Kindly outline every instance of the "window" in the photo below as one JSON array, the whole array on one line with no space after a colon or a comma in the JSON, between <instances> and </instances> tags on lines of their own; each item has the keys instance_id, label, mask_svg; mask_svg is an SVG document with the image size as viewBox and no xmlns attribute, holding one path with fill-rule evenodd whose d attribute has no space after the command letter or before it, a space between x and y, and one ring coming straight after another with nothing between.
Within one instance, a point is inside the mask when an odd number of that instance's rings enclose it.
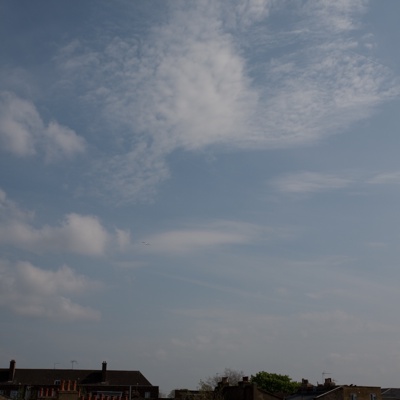
<instances>
[{"instance_id":1,"label":"window","mask_svg":"<svg viewBox=\"0 0 400 400\"><path fill-rule=\"evenodd\" d=\"M57 379L57 380L54 381L54 385L60 385L61 383L61 381Z\"/></svg>"},{"instance_id":2,"label":"window","mask_svg":"<svg viewBox=\"0 0 400 400\"><path fill-rule=\"evenodd\" d=\"M370 396L370 400L376 400L377 398L375 393L371 393Z\"/></svg>"},{"instance_id":3,"label":"window","mask_svg":"<svg viewBox=\"0 0 400 400\"><path fill-rule=\"evenodd\" d=\"M145 392L145 396L143 396L147 399L151 397L151 393L149 392Z\"/></svg>"},{"instance_id":4,"label":"window","mask_svg":"<svg viewBox=\"0 0 400 400\"><path fill-rule=\"evenodd\" d=\"M357 394L355 393L351 393L350 398L350 400L357 400Z\"/></svg>"}]
</instances>

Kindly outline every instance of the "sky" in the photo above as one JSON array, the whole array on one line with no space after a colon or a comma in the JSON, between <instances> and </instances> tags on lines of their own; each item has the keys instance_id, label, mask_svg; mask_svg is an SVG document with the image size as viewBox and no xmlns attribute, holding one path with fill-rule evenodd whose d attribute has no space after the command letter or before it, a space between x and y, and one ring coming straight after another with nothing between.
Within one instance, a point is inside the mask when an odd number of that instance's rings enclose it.
<instances>
[{"instance_id":1,"label":"sky","mask_svg":"<svg viewBox=\"0 0 400 400\"><path fill-rule=\"evenodd\" d=\"M139 370L165 394L176 388L196 388L200 380L232 368L249 376L263 370L320 383L325 375L340 384L399 387L400 365L400 249L400 162L398 151L400 144L400 26L400 1L330 0L128 1L122 0L0 1L0 368L7 368L13 358L17 368L67 368L100 369L104 360L112 370Z\"/></svg>"}]
</instances>

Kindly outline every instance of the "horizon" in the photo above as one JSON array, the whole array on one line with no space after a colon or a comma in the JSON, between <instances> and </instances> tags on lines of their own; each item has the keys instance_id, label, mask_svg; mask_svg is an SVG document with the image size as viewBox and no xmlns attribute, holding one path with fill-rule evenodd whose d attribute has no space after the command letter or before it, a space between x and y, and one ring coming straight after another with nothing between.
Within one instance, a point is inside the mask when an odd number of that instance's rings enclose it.
<instances>
[{"instance_id":1,"label":"horizon","mask_svg":"<svg viewBox=\"0 0 400 400\"><path fill-rule=\"evenodd\" d=\"M347 0L301 0L159 1L98 0L58 2L47 0L39 2L0 0L0 206L0 358L28 367L78 362L79 367L96 368L106 359L110 368L139 370L166 393L183 385L196 388L200 380L229 368L251 375L264 370L317 383L325 370L340 383L396 387L400 368L399 262L400 136L400 54L399 1Z\"/></svg>"}]
</instances>

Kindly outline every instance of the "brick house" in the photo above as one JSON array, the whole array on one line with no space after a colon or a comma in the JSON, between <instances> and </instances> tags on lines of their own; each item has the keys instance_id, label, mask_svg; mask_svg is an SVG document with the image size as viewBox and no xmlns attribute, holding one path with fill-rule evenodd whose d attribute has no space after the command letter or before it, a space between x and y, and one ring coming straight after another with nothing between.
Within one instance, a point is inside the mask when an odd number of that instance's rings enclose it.
<instances>
[{"instance_id":1,"label":"brick house","mask_svg":"<svg viewBox=\"0 0 400 400\"><path fill-rule=\"evenodd\" d=\"M275 395L257 387L257 385L249 381L248 377L243 377L242 381L238 382L238 385L231 386L229 383L227 378L223 378L218 384L214 391L203 391L180 389L182 390L175 390L175 399L180 400L283 400L283 397Z\"/></svg>"},{"instance_id":2,"label":"brick house","mask_svg":"<svg viewBox=\"0 0 400 400\"><path fill-rule=\"evenodd\" d=\"M256 386L256 384L249 381L248 377L243 377L242 381L239 381L237 386L230 386L226 378L223 378L216 389L218 391L222 394L222 398L225 400L282 400L283 397L271 393Z\"/></svg>"},{"instance_id":3,"label":"brick house","mask_svg":"<svg viewBox=\"0 0 400 400\"><path fill-rule=\"evenodd\" d=\"M382 400L381 391L381 387L369 386L343 385L342 386L338 386L314 398L316 399L321 400Z\"/></svg>"},{"instance_id":4,"label":"brick house","mask_svg":"<svg viewBox=\"0 0 400 400\"><path fill-rule=\"evenodd\" d=\"M82 396L91 400L98 400L94 396L105 399L108 395L111 399L158 398L159 392L158 386L153 386L143 375L140 371L114 370L107 370L107 363L103 362L100 370L65 369L17 369L15 360L11 360L9 368L0 369L0 395L17 399L30 400L50 399L63 397L63 400L71 400Z\"/></svg>"},{"instance_id":5,"label":"brick house","mask_svg":"<svg viewBox=\"0 0 400 400\"><path fill-rule=\"evenodd\" d=\"M382 400L381 387L371 386L341 385L335 385L331 378L327 378L323 384L316 386L309 384L307 380L303 380L298 392L296 394L286 397L285 400Z\"/></svg>"}]
</instances>

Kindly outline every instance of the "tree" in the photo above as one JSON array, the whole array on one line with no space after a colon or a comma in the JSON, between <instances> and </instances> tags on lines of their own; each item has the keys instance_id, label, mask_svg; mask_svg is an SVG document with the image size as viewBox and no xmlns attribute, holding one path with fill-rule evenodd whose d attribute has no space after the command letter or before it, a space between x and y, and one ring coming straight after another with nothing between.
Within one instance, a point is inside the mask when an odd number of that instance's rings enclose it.
<instances>
[{"instance_id":1,"label":"tree","mask_svg":"<svg viewBox=\"0 0 400 400\"><path fill-rule=\"evenodd\" d=\"M283 375L274 373L270 373L263 371L261 371L254 375L251 376L251 382L256 383L259 388L263 389L272 393L278 393L276 392L286 393L290 394L296 392L300 385L300 383L292 380L288 375Z\"/></svg>"},{"instance_id":2,"label":"tree","mask_svg":"<svg viewBox=\"0 0 400 400\"><path fill-rule=\"evenodd\" d=\"M240 371L228 368L226 368L222 374L217 373L217 374L209 377L204 380L200 380L198 385L198 389L202 391L212 391L216 388L218 384L222 379L223 377L227 377L230 385L237 385L239 381L241 381L243 377L243 371Z\"/></svg>"}]
</instances>

